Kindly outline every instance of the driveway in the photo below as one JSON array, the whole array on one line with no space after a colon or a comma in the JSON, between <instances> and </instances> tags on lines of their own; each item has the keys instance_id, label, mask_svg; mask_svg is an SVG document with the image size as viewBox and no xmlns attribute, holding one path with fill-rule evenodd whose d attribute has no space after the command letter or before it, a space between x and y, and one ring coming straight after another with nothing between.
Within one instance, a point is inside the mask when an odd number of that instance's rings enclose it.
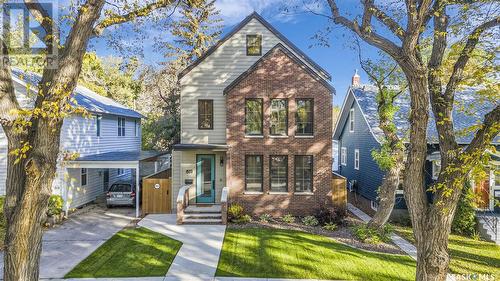
<instances>
[{"instance_id":1,"label":"driveway","mask_svg":"<svg viewBox=\"0 0 500 281\"><path fill-rule=\"evenodd\" d=\"M43 243L40 270L40 278L61 278L108 239L128 224L134 219L134 209L124 208L111 209L107 210L96 205L92 205L82 210L77 214L71 217L60 226L46 231L43 237ZM3 278L3 251L0 256L0 278Z\"/></svg>"}]
</instances>

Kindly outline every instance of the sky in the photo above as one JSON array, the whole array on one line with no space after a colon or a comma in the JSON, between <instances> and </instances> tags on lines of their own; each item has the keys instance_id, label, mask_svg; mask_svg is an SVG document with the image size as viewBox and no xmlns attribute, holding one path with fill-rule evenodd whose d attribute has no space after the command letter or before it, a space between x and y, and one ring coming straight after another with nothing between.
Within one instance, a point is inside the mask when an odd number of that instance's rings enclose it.
<instances>
[{"instance_id":1,"label":"sky","mask_svg":"<svg viewBox=\"0 0 500 281\"><path fill-rule=\"evenodd\" d=\"M292 42L309 56L318 64L331 74L332 78L331 84L336 88L336 94L333 99L333 104L341 106L352 77L356 69L360 69L358 53L352 46L354 35L342 27L335 26L324 17L316 15L311 12L329 14L325 7L314 5L305 7L301 5L287 11L283 10L283 4L301 0L216 0L216 6L221 12L224 28L224 33L228 32L249 14L256 11ZM147 64L156 64L163 60L163 56L155 51L152 45L145 44L143 61ZM359 6L359 0L342 0L339 9L348 13L355 13ZM117 55L103 42L95 42L93 47L98 55L104 56L109 55ZM327 39L329 46L319 45L319 40L312 38L319 32L324 32L328 26L333 27ZM363 51L363 58L377 55L375 49L365 45ZM368 83L366 75L359 71L362 83ZM120 39L127 45L127 37ZM161 36L169 36L167 33Z\"/></svg>"}]
</instances>

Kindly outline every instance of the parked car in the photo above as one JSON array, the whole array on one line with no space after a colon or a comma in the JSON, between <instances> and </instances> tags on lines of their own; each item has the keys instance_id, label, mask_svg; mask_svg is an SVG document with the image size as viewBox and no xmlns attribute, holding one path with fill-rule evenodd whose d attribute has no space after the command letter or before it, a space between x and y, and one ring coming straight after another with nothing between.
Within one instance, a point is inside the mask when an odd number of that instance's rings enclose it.
<instances>
[{"instance_id":1,"label":"parked car","mask_svg":"<svg viewBox=\"0 0 500 281\"><path fill-rule=\"evenodd\" d=\"M106 199L107 207L118 206L136 206L136 185L129 181L122 181L124 180L113 183L106 194Z\"/></svg>"}]
</instances>

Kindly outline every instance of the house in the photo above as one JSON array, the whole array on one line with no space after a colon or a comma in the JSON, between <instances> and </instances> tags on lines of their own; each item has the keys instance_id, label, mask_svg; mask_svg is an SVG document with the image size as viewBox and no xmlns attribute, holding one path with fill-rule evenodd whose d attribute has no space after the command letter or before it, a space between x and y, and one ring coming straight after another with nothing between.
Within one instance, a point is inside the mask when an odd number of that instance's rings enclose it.
<instances>
[{"instance_id":1,"label":"house","mask_svg":"<svg viewBox=\"0 0 500 281\"><path fill-rule=\"evenodd\" d=\"M220 204L224 186L229 189L229 200L242 205L248 213L255 215L267 213L276 216L290 213L299 215L310 213L322 204L331 204L331 135L332 127L331 120L333 87L329 83L330 75L313 61L258 14L254 13L247 17L230 32L196 61L180 73L181 142L173 147L172 162L173 200L183 200L179 195L180 188L188 186L189 204L197 206Z\"/></svg>"},{"instance_id":2,"label":"house","mask_svg":"<svg viewBox=\"0 0 500 281\"><path fill-rule=\"evenodd\" d=\"M82 86L77 86L72 96L76 106L82 107L89 113L91 117L74 114L64 118L61 134L60 153L57 172L52 188L54 194L60 195L64 200L64 211L78 207L94 200L105 193L111 184L119 179L126 180L138 180L139 176L151 173L160 168L166 161L162 152L141 151L141 114L106 97L101 96ZM12 69L12 75L17 99L22 107L27 108L33 107L36 88L41 78L38 74ZM7 166L7 138L0 127L0 194L5 195Z\"/></svg>"},{"instance_id":3,"label":"house","mask_svg":"<svg viewBox=\"0 0 500 281\"><path fill-rule=\"evenodd\" d=\"M384 173L373 159L371 155L372 150L379 149L384 138L384 134L379 127L378 118L376 96L377 89L372 85L359 85L359 76L354 76L352 85L349 89L342 106L341 113L333 135L333 140L338 141L339 173L347 178L351 185L352 194L351 199L355 199L357 205L369 213L373 213L377 207L377 191L384 177ZM479 121L495 106L487 102L483 103L476 102L475 90L471 88L456 94L455 101L459 105L476 104L472 112L455 109L453 113L454 123L457 134L457 142L464 147L472 140L474 133L465 130ZM500 176L498 172L500 168L500 156L493 154L490 165L487 169L489 177L483 181L473 184L474 190L479 197L478 206L481 210L495 210L494 203L494 198L500 199ZM428 141L428 153L425 166L425 178L426 186L430 186L438 177L440 169L440 160L438 136L434 121L431 114L427 133ZM394 121L399 135L403 140L407 139L407 133L409 128L408 119L410 106L408 95L401 95L395 101L398 111L395 115ZM401 185L397 191L393 216L406 212L406 206ZM498 135L492 143L496 146L500 145L500 138Z\"/></svg>"}]
</instances>

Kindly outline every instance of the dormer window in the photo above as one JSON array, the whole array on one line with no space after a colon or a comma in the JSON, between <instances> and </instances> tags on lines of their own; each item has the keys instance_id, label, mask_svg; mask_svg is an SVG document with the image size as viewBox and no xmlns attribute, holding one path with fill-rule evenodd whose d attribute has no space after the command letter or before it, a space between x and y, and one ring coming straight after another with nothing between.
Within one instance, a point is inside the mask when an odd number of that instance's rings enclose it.
<instances>
[{"instance_id":1,"label":"dormer window","mask_svg":"<svg viewBox=\"0 0 500 281\"><path fill-rule=\"evenodd\" d=\"M262 53L262 35L252 34L246 36L246 43L247 55L250 56L260 56Z\"/></svg>"}]
</instances>

